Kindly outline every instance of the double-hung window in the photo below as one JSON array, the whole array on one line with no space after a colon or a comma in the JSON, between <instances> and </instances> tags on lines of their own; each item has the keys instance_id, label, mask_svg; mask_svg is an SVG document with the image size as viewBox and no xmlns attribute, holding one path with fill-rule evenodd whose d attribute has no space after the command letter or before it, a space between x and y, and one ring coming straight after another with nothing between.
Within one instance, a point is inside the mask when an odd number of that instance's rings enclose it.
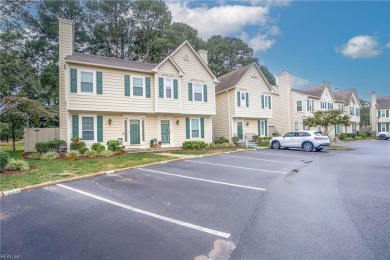
<instances>
[{"instance_id":1,"label":"double-hung window","mask_svg":"<svg viewBox=\"0 0 390 260\"><path fill-rule=\"evenodd\" d=\"M94 125L94 117L90 116L82 116L81 120L82 128L82 140L89 141L93 141L95 140L94 135L94 130L95 132Z\"/></svg>"},{"instance_id":2,"label":"double-hung window","mask_svg":"<svg viewBox=\"0 0 390 260\"><path fill-rule=\"evenodd\" d=\"M298 127L298 122L294 122L294 128L296 132L299 128L298 129L299 125Z\"/></svg>"},{"instance_id":3,"label":"double-hung window","mask_svg":"<svg viewBox=\"0 0 390 260\"><path fill-rule=\"evenodd\" d=\"M165 98L170 99L174 98L173 97L173 80L171 79L165 79Z\"/></svg>"},{"instance_id":4,"label":"double-hung window","mask_svg":"<svg viewBox=\"0 0 390 260\"><path fill-rule=\"evenodd\" d=\"M270 95L265 95L264 98L264 108L267 109L271 109L271 103L270 105L271 97Z\"/></svg>"},{"instance_id":5,"label":"double-hung window","mask_svg":"<svg viewBox=\"0 0 390 260\"><path fill-rule=\"evenodd\" d=\"M243 103L245 107L246 101L246 92L240 92L241 98L240 96L241 102L242 105Z\"/></svg>"},{"instance_id":6,"label":"double-hung window","mask_svg":"<svg viewBox=\"0 0 390 260\"><path fill-rule=\"evenodd\" d=\"M325 101L321 101L321 109L326 109L326 102Z\"/></svg>"},{"instance_id":7,"label":"double-hung window","mask_svg":"<svg viewBox=\"0 0 390 260\"><path fill-rule=\"evenodd\" d=\"M144 95L144 91L143 78L141 78L133 77L133 92L132 90L133 96L138 96L143 97Z\"/></svg>"},{"instance_id":8,"label":"double-hung window","mask_svg":"<svg viewBox=\"0 0 390 260\"><path fill-rule=\"evenodd\" d=\"M297 101L296 104L296 111L298 112L302 112L303 111L302 102L303 101Z\"/></svg>"},{"instance_id":9,"label":"double-hung window","mask_svg":"<svg viewBox=\"0 0 390 260\"><path fill-rule=\"evenodd\" d=\"M354 115L354 107L350 107L350 115Z\"/></svg>"},{"instance_id":10,"label":"double-hung window","mask_svg":"<svg viewBox=\"0 0 390 260\"><path fill-rule=\"evenodd\" d=\"M200 119L198 118L191 118L191 127L190 125L191 133L191 138L200 138Z\"/></svg>"},{"instance_id":11,"label":"double-hung window","mask_svg":"<svg viewBox=\"0 0 390 260\"><path fill-rule=\"evenodd\" d=\"M339 104L338 106L340 111L344 111L344 105L343 104Z\"/></svg>"},{"instance_id":12,"label":"double-hung window","mask_svg":"<svg viewBox=\"0 0 390 260\"><path fill-rule=\"evenodd\" d=\"M386 117L386 110L381 110L381 117Z\"/></svg>"},{"instance_id":13,"label":"double-hung window","mask_svg":"<svg viewBox=\"0 0 390 260\"><path fill-rule=\"evenodd\" d=\"M314 109L314 101L312 99L308 99L307 102L307 111L313 111Z\"/></svg>"},{"instance_id":14,"label":"double-hung window","mask_svg":"<svg viewBox=\"0 0 390 260\"><path fill-rule=\"evenodd\" d=\"M332 110L333 108L333 103L332 102L328 102L327 104L327 108L328 110Z\"/></svg>"},{"instance_id":15,"label":"double-hung window","mask_svg":"<svg viewBox=\"0 0 390 260\"><path fill-rule=\"evenodd\" d=\"M91 72L81 71L80 76L81 80L80 85L80 91L86 93L94 93L93 72Z\"/></svg>"},{"instance_id":16,"label":"double-hung window","mask_svg":"<svg viewBox=\"0 0 390 260\"><path fill-rule=\"evenodd\" d=\"M193 96L194 94L193 100L196 101L201 101L202 103L203 99L203 88L202 84L193 84L194 88L194 92Z\"/></svg>"}]
</instances>

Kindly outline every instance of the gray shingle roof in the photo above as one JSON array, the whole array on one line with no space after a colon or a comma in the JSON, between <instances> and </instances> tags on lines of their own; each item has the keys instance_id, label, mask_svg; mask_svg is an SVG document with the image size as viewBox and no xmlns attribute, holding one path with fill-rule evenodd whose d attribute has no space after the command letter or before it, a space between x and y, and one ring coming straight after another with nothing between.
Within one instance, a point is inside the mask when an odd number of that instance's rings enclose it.
<instances>
[{"instance_id":1,"label":"gray shingle roof","mask_svg":"<svg viewBox=\"0 0 390 260\"><path fill-rule=\"evenodd\" d=\"M333 90L333 95L334 95L336 100L345 102L345 103L349 104L351 101L352 96L355 91L355 89L349 89L345 90L335 89L337 90Z\"/></svg>"},{"instance_id":2,"label":"gray shingle roof","mask_svg":"<svg viewBox=\"0 0 390 260\"><path fill-rule=\"evenodd\" d=\"M156 64L144 63L142 62L132 61L116 58L112 58L95 55L86 54L78 53L74 53L74 54L66 57L65 60L71 62L80 62L99 65L105 66L118 67L128 69L138 70L145 71L149 72L157 66Z\"/></svg>"},{"instance_id":3,"label":"gray shingle roof","mask_svg":"<svg viewBox=\"0 0 390 260\"><path fill-rule=\"evenodd\" d=\"M390 96L386 96L388 97L377 97L377 101L376 108L379 109L389 109L390 107Z\"/></svg>"},{"instance_id":4,"label":"gray shingle roof","mask_svg":"<svg viewBox=\"0 0 390 260\"><path fill-rule=\"evenodd\" d=\"M240 68L232 71L225 74L217 79L221 82L216 85L216 93L229 88L232 87L236 86L241 79L246 73L254 64L255 63L252 63Z\"/></svg>"},{"instance_id":5,"label":"gray shingle roof","mask_svg":"<svg viewBox=\"0 0 390 260\"><path fill-rule=\"evenodd\" d=\"M292 91L306 95L314 97L321 98L321 96L323 92L327 86L327 83L321 83L321 84L307 88L303 89L292 89Z\"/></svg>"}]
</instances>

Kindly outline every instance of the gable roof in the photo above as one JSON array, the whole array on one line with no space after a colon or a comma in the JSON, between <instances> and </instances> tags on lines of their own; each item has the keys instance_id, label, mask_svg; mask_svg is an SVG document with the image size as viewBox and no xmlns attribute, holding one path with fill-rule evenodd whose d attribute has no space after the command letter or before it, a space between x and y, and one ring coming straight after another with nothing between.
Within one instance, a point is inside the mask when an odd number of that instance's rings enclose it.
<instances>
[{"instance_id":1,"label":"gable roof","mask_svg":"<svg viewBox=\"0 0 390 260\"><path fill-rule=\"evenodd\" d=\"M215 75L213 73L209 68L207 64L205 62L194 49L188 41L187 40L181 44L176 50L172 52L169 56L172 57L185 45L187 45L193 53L205 68L208 72L213 78L215 83L217 83L219 82Z\"/></svg>"},{"instance_id":2,"label":"gable roof","mask_svg":"<svg viewBox=\"0 0 390 260\"><path fill-rule=\"evenodd\" d=\"M302 89L290 89L293 91L302 94L312 97L317 98L321 98L324 91L327 87L334 100L336 100L335 96L334 96L332 91L328 83L322 83L311 87L310 87Z\"/></svg>"},{"instance_id":3,"label":"gable roof","mask_svg":"<svg viewBox=\"0 0 390 260\"><path fill-rule=\"evenodd\" d=\"M356 98L356 99L360 107L360 101L356 91L354 88L345 90L337 89L333 90L333 94L335 97L337 101L341 101L347 103L345 104L349 104L351 101L354 93Z\"/></svg>"},{"instance_id":4,"label":"gable roof","mask_svg":"<svg viewBox=\"0 0 390 260\"><path fill-rule=\"evenodd\" d=\"M376 108L379 109L389 109L390 107L390 96L385 96L387 97L377 97L377 101Z\"/></svg>"},{"instance_id":5,"label":"gable roof","mask_svg":"<svg viewBox=\"0 0 390 260\"><path fill-rule=\"evenodd\" d=\"M269 87L272 92L274 92L274 90L267 80L262 72L255 62L253 62L243 67L229 72L219 77L218 79L220 83L216 85L216 93L220 92L227 89L234 87L239 84L239 83L253 66L256 68L268 87Z\"/></svg>"},{"instance_id":6,"label":"gable roof","mask_svg":"<svg viewBox=\"0 0 390 260\"><path fill-rule=\"evenodd\" d=\"M64 58L66 61L71 63L86 64L99 66L121 68L139 71L147 72L151 72L156 66L156 64L147 63L127 60L116 58L111 58L102 56L87 54L75 53Z\"/></svg>"},{"instance_id":7,"label":"gable roof","mask_svg":"<svg viewBox=\"0 0 390 260\"><path fill-rule=\"evenodd\" d=\"M153 70L153 71L157 71L159 67L163 65L165 62L169 60L178 71L180 76L183 76L184 74L184 73L177 63L170 57L172 56L167 56L164 60L159 63Z\"/></svg>"}]
</instances>

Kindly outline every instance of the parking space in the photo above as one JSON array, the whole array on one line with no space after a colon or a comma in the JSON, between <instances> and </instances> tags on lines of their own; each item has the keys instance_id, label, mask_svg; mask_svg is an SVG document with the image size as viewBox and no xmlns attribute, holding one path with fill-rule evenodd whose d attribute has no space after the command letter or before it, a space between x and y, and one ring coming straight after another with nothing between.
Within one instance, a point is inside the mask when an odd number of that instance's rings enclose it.
<instances>
[{"instance_id":1,"label":"parking space","mask_svg":"<svg viewBox=\"0 0 390 260\"><path fill-rule=\"evenodd\" d=\"M220 239L236 244L247 224L266 201L273 185L283 180L285 175L297 169L304 167L315 159L314 153L303 153L267 150L230 153L166 163L53 186L38 190L2 198L3 207L12 209L15 203L24 210L20 212L9 211L2 227L2 236L8 238L1 243L8 252L21 252L21 254L40 256L44 251L46 255L66 254L62 258L74 257L79 252L78 258L92 258L99 253L103 257L119 255L129 258L156 258L191 258L201 255L207 255L213 246L213 242ZM99 239L110 240L88 255L86 248L96 247ZM51 243L37 244L35 240L49 239ZM36 220L26 225L26 218ZM27 238L27 242L19 243L21 237ZM64 251L64 246L72 249L71 253ZM32 223L39 226L30 231ZM32 200L31 195L37 199Z\"/></svg>"}]
</instances>

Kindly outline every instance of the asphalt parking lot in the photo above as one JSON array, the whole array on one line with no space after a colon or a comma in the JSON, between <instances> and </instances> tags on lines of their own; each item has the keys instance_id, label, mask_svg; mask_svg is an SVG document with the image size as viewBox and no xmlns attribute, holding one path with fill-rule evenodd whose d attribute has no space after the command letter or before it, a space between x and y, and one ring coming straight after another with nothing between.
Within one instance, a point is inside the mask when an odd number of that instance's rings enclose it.
<instances>
[{"instance_id":1,"label":"asphalt parking lot","mask_svg":"<svg viewBox=\"0 0 390 260\"><path fill-rule=\"evenodd\" d=\"M374 141L358 144L355 151L328 151L307 153L299 150L262 150L231 153L172 162L47 187L1 198L1 254L23 259L211 259L316 258L385 258L390 255L390 225L387 220L390 210L389 189L389 142Z\"/></svg>"}]
</instances>

